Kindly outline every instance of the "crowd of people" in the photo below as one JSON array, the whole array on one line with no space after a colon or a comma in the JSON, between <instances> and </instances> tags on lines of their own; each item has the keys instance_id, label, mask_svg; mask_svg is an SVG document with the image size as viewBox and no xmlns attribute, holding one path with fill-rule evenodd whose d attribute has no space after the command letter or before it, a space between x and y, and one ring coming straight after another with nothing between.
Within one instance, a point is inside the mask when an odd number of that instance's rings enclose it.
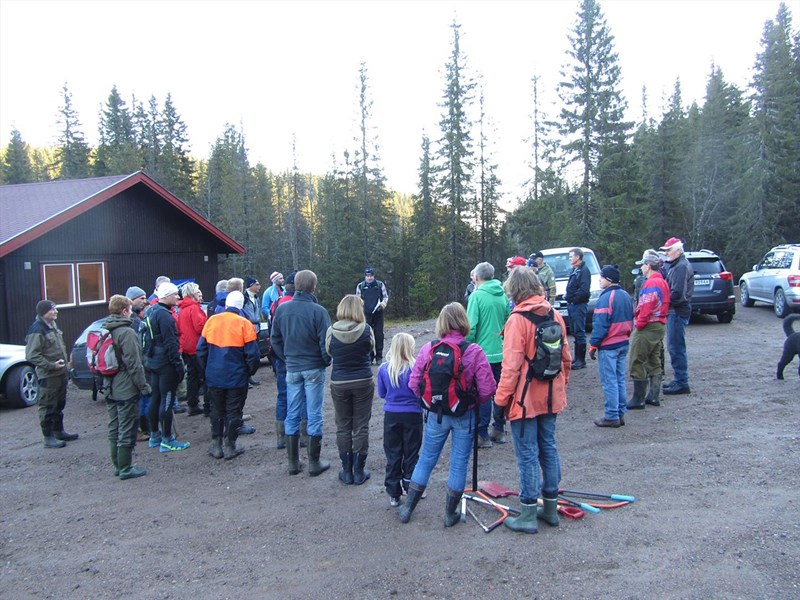
<instances>
[{"instance_id":1,"label":"crowd of people","mask_svg":"<svg viewBox=\"0 0 800 600\"><path fill-rule=\"evenodd\" d=\"M605 412L594 424L611 428L624 426L626 411L660 405L660 394L690 394L684 330L691 312L692 272L680 240L671 237L660 250L648 249L636 264L642 269L633 299L621 286L618 265L603 265L600 274L602 292L594 309L590 339L585 332L590 276L579 247L569 251L572 268L565 295L574 347L569 349L567 321L551 306L556 296L555 277L540 252L510 259L502 285L489 262L480 262L473 270L464 305L454 302L443 307L436 321L436 339L415 352L414 337L402 332L394 334L383 362L383 318L389 297L386 285L367 267L363 281L337 305L335 323L316 299L317 275L309 270L270 274L271 286L264 291L255 277L233 278L216 283L214 300L203 310L201 289L191 281L179 287L164 275L158 278L151 298L137 285L110 299L104 328L109 332L123 368L98 382L107 404L109 449L114 475L122 479L141 477L146 471L131 463L138 432L163 454L187 450L191 442L176 439L172 422L182 394L189 416L204 415L210 419L211 443L207 454L216 459L233 460L245 450L237 444L238 436L255 432L243 412L249 389L260 383L253 378L261 363L258 337L268 330L270 363L276 378L275 447L287 451L288 474L297 476L305 467L299 449L306 447L308 475L319 476L331 467L322 456L323 404L328 367L342 485L360 485L368 480L369 428L375 391L384 402L385 490L402 523L409 522L447 441L451 440L444 523L448 528L459 521L458 507L465 489L470 452L475 439L480 449L506 443L509 429L519 473L521 513L504 521L511 530L535 534L538 520L558 526L557 502L561 471L555 436L557 415L565 409L571 371L585 368L586 350L597 361ZM26 356L35 365L40 384L39 417L45 448L60 448L79 437L64 430L68 360L54 302L41 300L26 340ZM459 401L434 412L429 403L434 353L439 365L452 363ZM549 376L535 376L534 359L541 360L544 328L551 334ZM675 378L663 387L665 336ZM633 397L627 399L627 376L633 380Z\"/></svg>"}]
</instances>

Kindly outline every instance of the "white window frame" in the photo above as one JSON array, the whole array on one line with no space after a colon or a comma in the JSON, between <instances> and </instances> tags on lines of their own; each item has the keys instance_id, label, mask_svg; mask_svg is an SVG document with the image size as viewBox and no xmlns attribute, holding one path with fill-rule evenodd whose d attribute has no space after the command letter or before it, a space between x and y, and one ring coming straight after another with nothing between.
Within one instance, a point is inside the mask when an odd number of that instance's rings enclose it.
<instances>
[{"instance_id":1,"label":"white window frame","mask_svg":"<svg viewBox=\"0 0 800 600\"><path fill-rule=\"evenodd\" d=\"M107 263L104 261L82 261L78 262L41 263L41 268L43 293L43 297L46 297L47 291L47 271L48 267L69 267L70 279L69 283L73 300L71 303L57 303L58 308L94 305L101 304L108 302L107 277ZM99 265L101 271L100 275L101 295L101 299L82 301L79 282L80 266L91 266Z\"/></svg>"}]
</instances>

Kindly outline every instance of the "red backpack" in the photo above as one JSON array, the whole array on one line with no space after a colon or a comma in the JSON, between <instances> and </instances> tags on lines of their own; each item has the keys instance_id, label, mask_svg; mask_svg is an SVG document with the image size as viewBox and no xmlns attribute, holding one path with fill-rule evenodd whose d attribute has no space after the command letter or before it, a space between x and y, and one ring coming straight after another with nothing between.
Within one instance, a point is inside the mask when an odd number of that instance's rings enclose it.
<instances>
[{"instance_id":1,"label":"red backpack","mask_svg":"<svg viewBox=\"0 0 800 600\"><path fill-rule=\"evenodd\" d=\"M110 377L115 375L125 368L121 358L119 348L114 342L110 331L102 327L99 328L90 330L87 336L87 360L90 372L95 375Z\"/></svg>"},{"instance_id":2,"label":"red backpack","mask_svg":"<svg viewBox=\"0 0 800 600\"><path fill-rule=\"evenodd\" d=\"M475 406L477 399L477 394L474 386L465 381L465 376L462 361L463 354L471 344L466 341L460 344L442 340L434 340L431 344L430 353L426 362L419 388L421 402L424 408L438 414L440 423L442 415L459 417Z\"/></svg>"}]
</instances>

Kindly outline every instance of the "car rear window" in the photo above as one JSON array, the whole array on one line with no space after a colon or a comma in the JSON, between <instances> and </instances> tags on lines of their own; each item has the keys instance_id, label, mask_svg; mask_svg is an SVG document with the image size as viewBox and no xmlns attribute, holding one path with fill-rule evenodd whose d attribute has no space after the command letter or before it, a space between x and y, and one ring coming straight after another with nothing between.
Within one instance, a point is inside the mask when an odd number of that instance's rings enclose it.
<instances>
[{"instance_id":1,"label":"car rear window","mask_svg":"<svg viewBox=\"0 0 800 600\"><path fill-rule=\"evenodd\" d=\"M707 275L720 273L724 270L719 260L711 258L696 259L694 258L689 261L693 268L695 275Z\"/></svg>"}]
</instances>

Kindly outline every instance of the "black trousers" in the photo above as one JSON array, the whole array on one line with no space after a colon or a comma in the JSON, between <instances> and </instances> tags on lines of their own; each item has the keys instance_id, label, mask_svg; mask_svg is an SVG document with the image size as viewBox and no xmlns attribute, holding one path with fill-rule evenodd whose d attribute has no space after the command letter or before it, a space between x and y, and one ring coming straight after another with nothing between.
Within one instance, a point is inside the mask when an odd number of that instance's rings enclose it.
<instances>
[{"instance_id":1,"label":"black trousers","mask_svg":"<svg viewBox=\"0 0 800 600\"><path fill-rule=\"evenodd\" d=\"M373 329L375 340L375 349L374 356L380 359L383 357L384 337L384 310L379 310L379 311L365 315L367 324Z\"/></svg>"},{"instance_id":2,"label":"black trousers","mask_svg":"<svg viewBox=\"0 0 800 600\"><path fill-rule=\"evenodd\" d=\"M172 400L170 393L175 394L178 383L178 375L173 365L166 365L150 372L150 384L152 390L150 404L148 408L148 417L150 424L151 432L161 431L165 440L169 440L172 435L173 412L172 407Z\"/></svg>"},{"instance_id":3,"label":"black trousers","mask_svg":"<svg viewBox=\"0 0 800 600\"><path fill-rule=\"evenodd\" d=\"M247 387L239 388L207 388L206 397L210 400L211 408L211 432L213 438L223 438L227 427L227 439L234 443L238 437L240 428L243 423L242 419L244 403L247 395Z\"/></svg>"},{"instance_id":4,"label":"black trousers","mask_svg":"<svg viewBox=\"0 0 800 600\"><path fill-rule=\"evenodd\" d=\"M201 385L203 381L203 374L197 354L190 354L183 352L182 357L186 367L187 389L187 395L186 399L189 406L196 407L199 403L199 394Z\"/></svg>"},{"instance_id":5,"label":"black trousers","mask_svg":"<svg viewBox=\"0 0 800 600\"><path fill-rule=\"evenodd\" d=\"M385 487L388 494L392 497L399 497L403 490L407 491L413 472L418 460L423 438L423 421L421 413L409 412L388 412L384 412L384 450L387 462L385 480Z\"/></svg>"}]
</instances>

